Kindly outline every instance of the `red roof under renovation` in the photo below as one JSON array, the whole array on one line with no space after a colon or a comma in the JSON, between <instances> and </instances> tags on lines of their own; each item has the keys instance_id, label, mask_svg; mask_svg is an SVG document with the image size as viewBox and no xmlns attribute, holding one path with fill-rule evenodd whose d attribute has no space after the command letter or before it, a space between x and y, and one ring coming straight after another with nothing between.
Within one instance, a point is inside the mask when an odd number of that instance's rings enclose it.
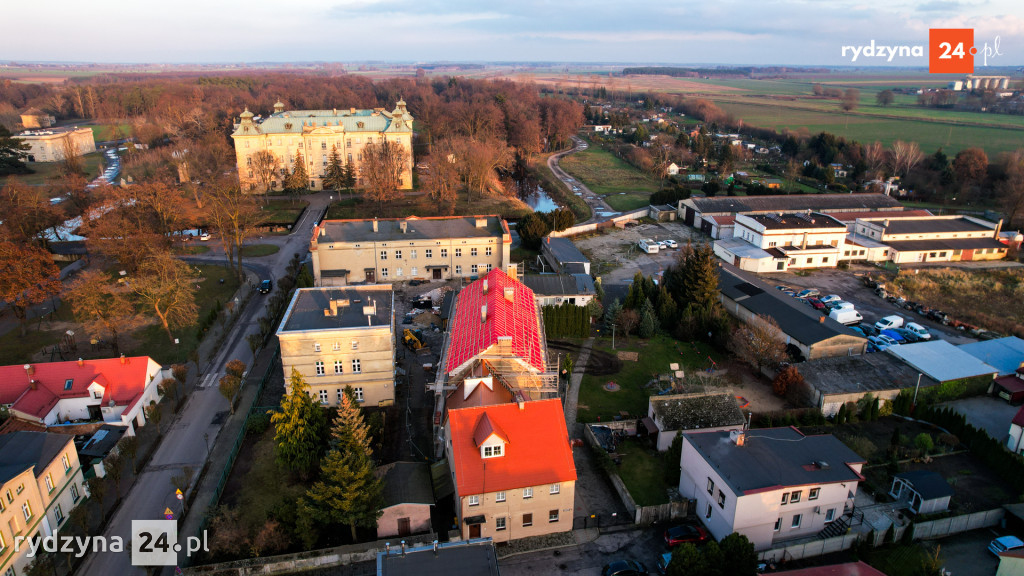
<instances>
[{"instance_id":1,"label":"red roof under renovation","mask_svg":"<svg viewBox=\"0 0 1024 576\"><path fill-rule=\"evenodd\" d=\"M545 370L540 323L536 308L534 292L502 271L494 269L483 278L471 283L458 293L455 316L451 323L452 336L446 369L450 374L487 349L499 343L500 339L507 339L514 355L539 371Z\"/></svg>"},{"instance_id":2,"label":"red roof under renovation","mask_svg":"<svg viewBox=\"0 0 1024 576\"><path fill-rule=\"evenodd\" d=\"M455 474L459 495L465 496L576 480L576 473L562 406L558 399L524 402L521 407L516 403L449 410L449 421L452 449L452 468ZM498 435L505 443L502 456L483 459L479 445L492 435Z\"/></svg>"},{"instance_id":3,"label":"red roof under renovation","mask_svg":"<svg viewBox=\"0 0 1024 576\"><path fill-rule=\"evenodd\" d=\"M778 572L776 576L886 576L886 574L861 561L849 563L814 567Z\"/></svg>"},{"instance_id":4,"label":"red roof under renovation","mask_svg":"<svg viewBox=\"0 0 1024 576\"><path fill-rule=\"evenodd\" d=\"M104 387L102 404L107 405L112 400L118 406L132 406L143 393L148 382L147 373L150 358L145 356L133 357L31 364L29 370L23 365L0 366L0 404L11 405L12 409L43 419L61 399L90 397L89 386L95 383Z\"/></svg>"}]
</instances>

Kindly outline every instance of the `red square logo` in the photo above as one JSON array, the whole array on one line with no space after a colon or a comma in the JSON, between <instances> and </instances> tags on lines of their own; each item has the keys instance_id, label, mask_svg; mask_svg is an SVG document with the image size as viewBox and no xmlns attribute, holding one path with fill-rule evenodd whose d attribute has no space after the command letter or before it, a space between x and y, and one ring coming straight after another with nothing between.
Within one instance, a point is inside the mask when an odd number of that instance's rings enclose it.
<instances>
[{"instance_id":1,"label":"red square logo","mask_svg":"<svg viewBox=\"0 0 1024 576\"><path fill-rule=\"evenodd\" d=\"M929 57L929 73L938 73L972 74L974 70L974 55L977 51L974 47L974 29L930 29L928 49Z\"/></svg>"}]
</instances>

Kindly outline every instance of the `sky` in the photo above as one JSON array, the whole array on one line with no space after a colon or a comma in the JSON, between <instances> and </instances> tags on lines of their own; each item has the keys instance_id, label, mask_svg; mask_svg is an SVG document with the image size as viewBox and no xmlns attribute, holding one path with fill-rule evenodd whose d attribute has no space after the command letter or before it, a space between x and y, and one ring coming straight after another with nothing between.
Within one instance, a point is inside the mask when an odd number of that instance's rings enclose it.
<instances>
[{"instance_id":1,"label":"sky","mask_svg":"<svg viewBox=\"0 0 1024 576\"><path fill-rule=\"evenodd\" d=\"M988 65L1024 65L1024 3L1019 0L885 0L619 0L176 0L172 1L132 0L47 0L44 21L40 21L39 6L27 1L10 2L3 10L5 20L0 37L0 59L22 61L213 63L230 62L388 61L393 62L572 62L787 65L851 65L850 56L842 57L842 46L879 45L926 45L930 28L974 28L977 47L999 38L1001 56L992 56ZM928 65L922 58L903 57L890 62L861 58L855 65ZM16 26L22 22L36 22L31 26Z\"/></svg>"}]
</instances>

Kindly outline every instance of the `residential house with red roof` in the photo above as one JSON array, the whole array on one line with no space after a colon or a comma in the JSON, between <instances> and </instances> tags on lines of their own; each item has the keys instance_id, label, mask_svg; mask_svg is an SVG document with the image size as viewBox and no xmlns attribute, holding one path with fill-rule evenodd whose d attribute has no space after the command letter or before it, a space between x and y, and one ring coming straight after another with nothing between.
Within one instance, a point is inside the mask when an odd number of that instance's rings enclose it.
<instances>
[{"instance_id":1,"label":"residential house with red roof","mask_svg":"<svg viewBox=\"0 0 1024 576\"><path fill-rule=\"evenodd\" d=\"M572 530L576 472L561 403L557 398L450 410L445 428L445 449L455 488L455 503L461 538L489 537L499 542Z\"/></svg>"},{"instance_id":2,"label":"residential house with red roof","mask_svg":"<svg viewBox=\"0 0 1024 576\"><path fill-rule=\"evenodd\" d=\"M0 403L12 418L47 427L59 426L89 421L128 426L128 434L134 434L134 426L143 426L146 421L144 410L151 402L160 400L159 386L163 380L161 366L147 356L127 357L123 356L118 358L42 363L0 367Z\"/></svg>"},{"instance_id":3,"label":"residential house with red roof","mask_svg":"<svg viewBox=\"0 0 1024 576\"><path fill-rule=\"evenodd\" d=\"M558 397L557 366L548 355L541 312L533 290L497 268L482 278L468 285L458 293L450 319L435 386L435 432L440 432L449 406L482 405L510 402L516 399L535 400Z\"/></svg>"}]
</instances>

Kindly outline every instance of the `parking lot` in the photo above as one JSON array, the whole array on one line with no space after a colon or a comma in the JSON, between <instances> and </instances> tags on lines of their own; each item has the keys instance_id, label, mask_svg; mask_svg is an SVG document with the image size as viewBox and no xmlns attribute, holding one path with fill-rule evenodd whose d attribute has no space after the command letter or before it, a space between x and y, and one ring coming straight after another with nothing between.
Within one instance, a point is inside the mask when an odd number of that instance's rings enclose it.
<instances>
[{"instance_id":1,"label":"parking lot","mask_svg":"<svg viewBox=\"0 0 1024 576\"><path fill-rule=\"evenodd\" d=\"M587 575L600 575L603 566L611 562L621 560L634 560L643 563L651 574L656 574L656 563L661 554L667 552L662 535L664 527L650 527L641 529L630 529L625 531L603 534L594 541L560 549L534 552L506 558L499 560L499 568L503 576L531 576L556 573Z\"/></svg>"}]
</instances>

